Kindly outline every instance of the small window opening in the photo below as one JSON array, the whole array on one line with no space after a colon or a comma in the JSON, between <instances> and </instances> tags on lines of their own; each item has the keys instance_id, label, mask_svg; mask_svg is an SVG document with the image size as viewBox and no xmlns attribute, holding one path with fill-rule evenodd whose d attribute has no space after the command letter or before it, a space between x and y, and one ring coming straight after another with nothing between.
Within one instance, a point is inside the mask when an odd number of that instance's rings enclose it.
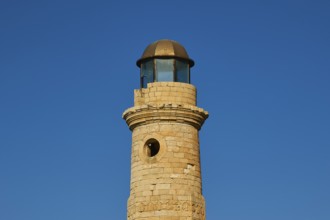
<instances>
[{"instance_id":1,"label":"small window opening","mask_svg":"<svg viewBox=\"0 0 330 220\"><path fill-rule=\"evenodd\" d=\"M148 157L153 157L157 155L159 151L160 147L160 146L159 142L155 139L150 139L146 142L145 147L145 152Z\"/></svg>"}]
</instances>

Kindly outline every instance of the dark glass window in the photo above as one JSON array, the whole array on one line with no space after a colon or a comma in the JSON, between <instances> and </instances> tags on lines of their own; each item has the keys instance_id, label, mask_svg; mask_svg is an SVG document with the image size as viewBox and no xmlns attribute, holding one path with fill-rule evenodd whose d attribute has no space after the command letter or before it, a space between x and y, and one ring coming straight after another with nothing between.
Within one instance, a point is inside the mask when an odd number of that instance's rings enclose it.
<instances>
[{"instance_id":1,"label":"dark glass window","mask_svg":"<svg viewBox=\"0 0 330 220\"><path fill-rule=\"evenodd\" d=\"M173 59L153 59L148 61L144 61L141 65L141 75L140 73L141 81L141 88L147 88L147 83L158 82L177 82L190 83L190 70L188 62L183 60Z\"/></svg>"},{"instance_id":2,"label":"dark glass window","mask_svg":"<svg viewBox=\"0 0 330 220\"><path fill-rule=\"evenodd\" d=\"M174 80L174 60L172 59L157 59L155 60L156 64L156 81L159 82L165 81L169 81L173 82Z\"/></svg>"},{"instance_id":3,"label":"dark glass window","mask_svg":"<svg viewBox=\"0 0 330 220\"><path fill-rule=\"evenodd\" d=\"M149 60L151 61L147 61L141 64L141 85L143 88L147 88L147 84L151 82L154 82L154 78L153 69L154 65L153 60Z\"/></svg>"},{"instance_id":4,"label":"dark glass window","mask_svg":"<svg viewBox=\"0 0 330 220\"><path fill-rule=\"evenodd\" d=\"M179 82L190 83L189 76L189 66L187 62L176 60L176 81Z\"/></svg>"}]
</instances>

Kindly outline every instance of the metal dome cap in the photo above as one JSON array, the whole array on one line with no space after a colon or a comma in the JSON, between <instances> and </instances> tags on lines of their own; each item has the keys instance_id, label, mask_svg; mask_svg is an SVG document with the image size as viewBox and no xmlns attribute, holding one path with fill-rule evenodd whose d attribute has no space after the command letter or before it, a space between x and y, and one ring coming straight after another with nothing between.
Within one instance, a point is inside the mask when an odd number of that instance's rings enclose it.
<instances>
[{"instance_id":1,"label":"metal dome cap","mask_svg":"<svg viewBox=\"0 0 330 220\"><path fill-rule=\"evenodd\" d=\"M141 63L146 60L154 58L176 58L188 61L190 67L194 67L194 60L190 59L188 54L183 46L177 42L173 40L163 39L164 40L159 40L147 46L143 53L141 57L136 63L138 67L141 67Z\"/></svg>"}]
</instances>

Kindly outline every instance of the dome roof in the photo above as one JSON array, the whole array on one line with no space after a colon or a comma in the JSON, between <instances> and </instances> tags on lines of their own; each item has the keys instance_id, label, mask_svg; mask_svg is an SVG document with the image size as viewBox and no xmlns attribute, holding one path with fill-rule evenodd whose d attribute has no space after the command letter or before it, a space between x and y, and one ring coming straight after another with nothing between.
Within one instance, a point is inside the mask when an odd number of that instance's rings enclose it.
<instances>
[{"instance_id":1,"label":"dome roof","mask_svg":"<svg viewBox=\"0 0 330 220\"><path fill-rule=\"evenodd\" d=\"M190 64L190 67L194 66L194 62L193 60L189 58L188 54L183 46L178 43L178 42L171 40L163 39L165 40L160 40L153 43L148 46L147 47L144 51L141 57L137 62L137 66L140 67L142 62L145 60L152 58L177 58L185 60Z\"/></svg>"}]
</instances>

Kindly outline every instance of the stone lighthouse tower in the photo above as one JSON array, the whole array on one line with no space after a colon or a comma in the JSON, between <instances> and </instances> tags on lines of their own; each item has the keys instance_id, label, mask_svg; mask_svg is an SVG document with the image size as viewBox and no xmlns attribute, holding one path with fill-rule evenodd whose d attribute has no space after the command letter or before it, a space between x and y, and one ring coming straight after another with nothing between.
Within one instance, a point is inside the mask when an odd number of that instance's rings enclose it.
<instances>
[{"instance_id":1,"label":"stone lighthouse tower","mask_svg":"<svg viewBox=\"0 0 330 220\"><path fill-rule=\"evenodd\" d=\"M140 69L140 76L141 88L134 90L134 107L128 109L122 114L132 133L131 170L130 192L127 216L127 220L205 220L205 203L202 193L200 154L199 138L198 133L208 116L208 112L196 106L196 88L190 84L190 68L194 66L194 61L190 59L184 47L172 40L159 40L149 45L145 50L141 58L137 61L137 65Z\"/></svg>"}]
</instances>

